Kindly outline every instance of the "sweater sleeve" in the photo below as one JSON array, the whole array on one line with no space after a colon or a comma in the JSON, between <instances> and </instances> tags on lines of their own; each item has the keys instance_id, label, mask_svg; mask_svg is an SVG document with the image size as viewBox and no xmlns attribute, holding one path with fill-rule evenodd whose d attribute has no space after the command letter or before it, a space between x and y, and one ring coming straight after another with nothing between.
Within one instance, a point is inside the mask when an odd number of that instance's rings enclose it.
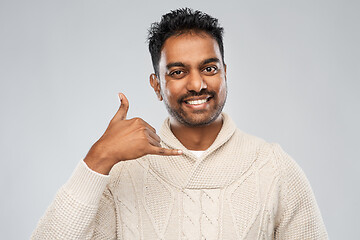
<instances>
[{"instance_id":1,"label":"sweater sleeve","mask_svg":"<svg viewBox=\"0 0 360 240\"><path fill-rule=\"evenodd\" d=\"M279 165L281 173L281 182L280 205L277 224L274 235L276 239L291 239L295 240L308 239L317 240L328 239L326 229L324 224L310 184L302 170L290 156L283 151L279 145L276 145L274 151L275 157Z\"/></svg>"},{"instance_id":2,"label":"sweater sleeve","mask_svg":"<svg viewBox=\"0 0 360 240\"><path fill-rule=\"evenodd\" d=\"M76 168L68 182L59 190L52 203L48 208L44 215L39 222L30 239L116 239L116 234L115 208L111 193L107 186L110 180L109 176L100 174L92 171L82 160Z\"/></svg>"}]
</instances>

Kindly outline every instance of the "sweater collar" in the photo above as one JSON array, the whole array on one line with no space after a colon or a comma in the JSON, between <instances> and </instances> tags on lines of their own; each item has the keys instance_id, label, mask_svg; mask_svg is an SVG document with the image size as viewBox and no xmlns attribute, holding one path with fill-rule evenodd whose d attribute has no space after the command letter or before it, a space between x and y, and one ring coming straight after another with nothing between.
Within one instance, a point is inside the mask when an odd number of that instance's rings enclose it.
<instances>
[{"instance_id":1,"label":"sweater collar","mask_svg":"<svg viewBox=\"0 0 360 240\"><path fill-rule=\"evenodd\" d=\"M235 124L232 120L229 115L223 112L222 114L223 124L221 129L212 145L207 149L201 158L204 158L209 154L215 150L229 140L229 139L234 133L236 129L236 125ZM185 155L187 155L192 158L195 158L193 154L187 149L183 145L176 137L171 130L170 125L170 121L169 116L164 122L161 129L160 133L160 137L163 143L164 144L173 149L178 149L182 150Z\"/></svg>"}]
</instances>

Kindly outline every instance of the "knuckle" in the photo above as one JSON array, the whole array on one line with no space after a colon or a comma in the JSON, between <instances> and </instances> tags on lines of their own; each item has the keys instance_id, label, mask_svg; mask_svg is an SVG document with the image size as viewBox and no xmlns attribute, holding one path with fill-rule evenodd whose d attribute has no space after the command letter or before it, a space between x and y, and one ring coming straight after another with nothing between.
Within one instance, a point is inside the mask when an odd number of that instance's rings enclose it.
<instances>
[{"instance_id":1,"label":"knuckle","mask_svg":"<svg viewBox=\"0 0 360 240\"><path fill-rule=\"evenodd\" d=\"M132 121L130 122L135 125L139 124L140 120L139 119L141 118L136 117L131 119L128 121Z\"/></svg>"},{"instance_id":2,"label":"knuckle","mask_svg":"<svg viewBox=\"0 0 360 240\"><path fill-rule=\"evenodd\" d=\"M147 136L143 135L142 134L139 138L140 140L144 142L148 142L148 140Z\"/></svg>"},{"instance_id":3,"label":"knuckle","mask_svg":"<svg viewBox=\"0 0 360 240\"><path fill-rule=\"evenodd\" d=\"M147 130L146 126L141 125L139 128L139 130L143 132L147 132Z\"/></svg>"},{"instance_id":4,"label":"knuckle","mask_svg":"<svg viewBox=\"0 0 360 240\"><path fill-rule=\"evenodd\" d=\"M138 117L136 117L132 119L137 123L141 123L142 121L142 119Z\"/></svg>"},{"instance_id":5,"label":"knuckle","mask_svg":"<svg viewBox=\"0 0 360 240\"><path fill-rule=\"evenodd\" d=\"M165 149L161 148L158 150L159 155L160 154L162 154L162 155L166 153Z\"/></svg>"},{"instance_id":6,"label":"knuckle","mask_svg":"<svg viewBox=\"0 0 360 240\"><path fill-rule=\"evenodd\" d=\"M136 131L141 137L146 138L148 137L148 134L145 128L141 127L137 128L136 127Z\"/></svg>"}]
</instances>

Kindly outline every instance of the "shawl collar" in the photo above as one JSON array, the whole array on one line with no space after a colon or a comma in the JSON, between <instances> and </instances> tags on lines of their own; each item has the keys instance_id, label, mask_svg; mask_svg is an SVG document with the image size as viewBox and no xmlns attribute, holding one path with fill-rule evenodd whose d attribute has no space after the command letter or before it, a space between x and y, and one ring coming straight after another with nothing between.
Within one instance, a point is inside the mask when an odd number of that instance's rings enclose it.
<instances>
[{"instance_id":1,"label":"shawl collar","mask_svg":"<svg viewBox=\"0 0 360 240\"><path fill-rule=\"evenodd\" d=\"M223 124L221 129L212 145L206 150L200 159L204 158L209 154L214 151L230 139L230 138L234 133L236 129L236 125L232 120L227 114L223 112L222 115ZM160 137L163 143L169 148L178 149L182 150L184 154L195 160L198 158L192 154L189 150L184 147L182 143L178 140L172 132L170 128L170 120L168 117L164 122L161 129L160 133Z\"/></svg>"}]
</instances>

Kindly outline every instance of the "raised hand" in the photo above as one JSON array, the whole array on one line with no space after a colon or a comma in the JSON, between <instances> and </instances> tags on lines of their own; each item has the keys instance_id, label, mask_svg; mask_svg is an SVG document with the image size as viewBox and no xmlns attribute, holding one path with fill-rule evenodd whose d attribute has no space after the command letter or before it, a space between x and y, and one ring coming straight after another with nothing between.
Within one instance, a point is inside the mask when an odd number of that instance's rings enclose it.
<instances>
[{"instance_id":1,"label":"raised hand","mask_svg":"<svg viewBox=\"0 0 360 240\"><path fill-rule=\"evenodd\" d=\"M160 137L156 134L156 130L141 118L126 119L129 106L129 102L123 93L119 93L121 104L118 110L110 122L105 132L97 142L92 146L84 160L87 165L93 170L102 174L108 174L113 166L114 165L119 162L138 158L147 154L166 155L181 155L182 151L178 150L162 148L160 144Z\"/></svg>"}]
</instances>

